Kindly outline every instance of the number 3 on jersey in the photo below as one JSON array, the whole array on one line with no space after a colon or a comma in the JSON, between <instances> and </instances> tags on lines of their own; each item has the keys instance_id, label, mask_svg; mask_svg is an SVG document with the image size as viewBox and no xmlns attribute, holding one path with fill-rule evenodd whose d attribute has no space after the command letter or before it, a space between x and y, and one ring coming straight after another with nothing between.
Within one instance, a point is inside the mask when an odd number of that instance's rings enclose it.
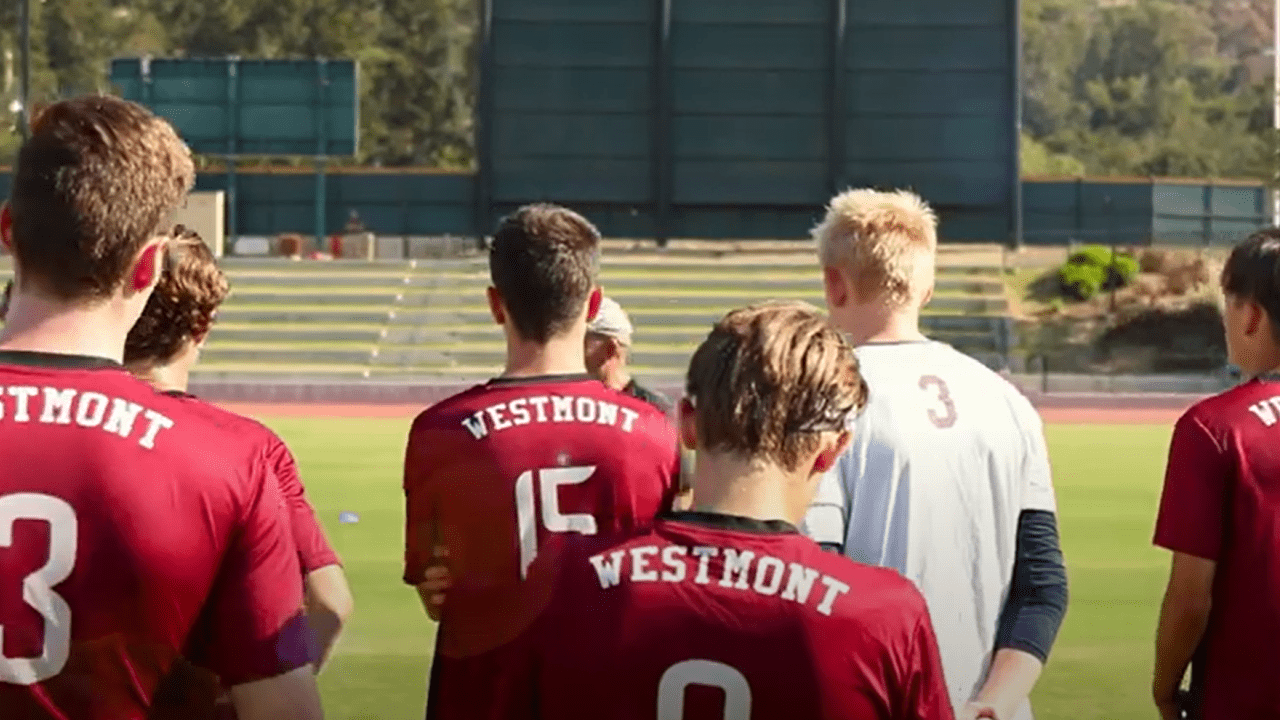
<instances>
[{"instance_id":1,"label":"number 3 on jersey","mask_svg":"<svg viewBox=\"0 0 1280 720\"><path fill-rule=\"evenodd\" d=\"M43 566L21 580L23 601L43 617L43 646L39 658L10 658L3 654L5 626L0 623L0 682L22 685L31 685L48 679L60 673L69 658L71 641L71 610L67 602L51 588L66 580L72 572L77 551L77 520L73 508L61 499L44 494L20 493L0 497L0 549L12 546L15 526L19 519L45 521L49 526L48 561ZM0 577L0 582L13 582L16 578Z\"/></svg>"},{"instance_id":2,"label":"number 3 on jersey","mask_svg":"<svg viewBox=\"0 0 1280 720\"><path fill-rule=\"evenodd\" d=\"M585 535L594 535L597 531L597 523L591 514L563 514L560 509L558 490L562 486L580 484L588 480L596 470L595 465L578 467L550 468L526 471L518 477L515 486L515 498L520 547L521 579L527 578L528 568L536 557L538 546L538 532L536 514L535 483L540 497L542 525L547 532L574 532Z\"/></svg>"},{"instance_id":3,"label":"number 3 on jersey","mask_svg":"<svg viewBox=\"0 0 1280 720\"><path fill-rule=\"evenodd\" d=\"M956 407L946 382L937 376L926 375L919 378L918 386L931 395L936 407L930 407L927 412L929 420L938 428L943 429L952 427L957 419Z\"/></svg>"}]
</instances>

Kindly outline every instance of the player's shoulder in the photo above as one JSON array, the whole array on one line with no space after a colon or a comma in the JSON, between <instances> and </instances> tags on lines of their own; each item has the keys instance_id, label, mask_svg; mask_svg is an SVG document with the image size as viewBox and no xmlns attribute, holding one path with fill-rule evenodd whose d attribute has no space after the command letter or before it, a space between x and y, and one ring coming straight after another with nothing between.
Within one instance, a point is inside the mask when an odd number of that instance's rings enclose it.
<instances>
[{"instance_id":1,"label":"player's shoulder","mask_svg":"<svg viewBox=\"0 0 1280 720\"><path fill-rule=\"evenodd\" d=\"M487 384L477 384L429 405L419 412L411 426L416 430L429 428L443 424L448 418L452 418L460 414L471 414L483 408L485 392L487 388Z\"/></svg>"},{"instance_id":2,"label":"player's shoulder","mask_svg":"<svg viewBox=\"0 0 1280 720\"><path fill-rule=\"evenodd\" d=\"M259 435L275 435L272 431L257 420L234 412L205 399L189 394L161 393L175 400L190 416L202 419L228 431Z\"/></svg>"},{"instance_id":3,"label":"player's shoulder","mask_svg":"<svg viewBox=\"0 0 1280 720\"><path fill-rule=\"evenodd\" d=\"M946 362L965 384L970 385L972 390L984 397L1004 400L1005 404L1021 424L1038 427L1041 423L1040 415L1031 401L1021 389L1005 375L993 369L973 356L964 353L947 344L938 342L939 352L946 358Z\"/></svg>"},{"instance_id":4,"label":"player's shoulder","mask_svg":"<svg viewBox=\"0 0 1280 720\"><path fill-rule=\"evenodd\" d=\"M1180 417L1175 426L1175 430L1184 430L1197 425L1210 433L1225 434L1238 429L1246 423L1253 425L1261 421L1262 425L1268 427L1280 424L1280 382L1272 380L1253 380L1238 385L1221 393L1204 398L1190 406Z\"/></svg>"},{"instance_id":5,"label":"player's shoulder","mask_svg":"<svg viewBox=\"0 0 1280 720\"><path fill-rule=\"evenodd\" d=\"M831 616L860 627L884 628L895 627L914 627L928 612L926 602L922 594L914 584L894 569L863 564L837 554L819 549L809 555L809 562L814 569L848 586L851 590L841 601L834 604Z\"/></svg>"}]
</instances>

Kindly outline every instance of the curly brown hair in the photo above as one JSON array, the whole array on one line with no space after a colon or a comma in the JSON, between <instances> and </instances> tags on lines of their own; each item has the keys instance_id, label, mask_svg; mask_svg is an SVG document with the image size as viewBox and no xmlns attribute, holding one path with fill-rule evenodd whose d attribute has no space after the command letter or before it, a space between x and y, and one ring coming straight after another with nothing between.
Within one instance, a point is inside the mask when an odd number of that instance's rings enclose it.
<instances>
[{"instance_id":1,"label":"curly brown hair","mask_svg":"<svg viewBox=\"0 0 1280 720\"><path fill-rule=\"evenodd\" d=\"M127 364L156 366L167 364L180 352L188 341L202 339L210 330L218 308L229 294L229 283L208 247L197 233L180 225L174 228L165 256L164 272L140 317L131 330L126 341L124 359Z\"/></svg>"},{"instance_id":2,"label":"curly brown hair","mask_svg":"<svg viewBox=\"0 0 1280 720\"><path fill-rule=\"evenodd\" d=\"M768 301L730 312L719 321L691 358L685 393L694 407L699 449L773 461L787 471L795 471L804 457L818 450L822 433L845 431L847 420L864 407L869 393L851 345L813 306L801 302Z\"/></svg>"}]
</instances>

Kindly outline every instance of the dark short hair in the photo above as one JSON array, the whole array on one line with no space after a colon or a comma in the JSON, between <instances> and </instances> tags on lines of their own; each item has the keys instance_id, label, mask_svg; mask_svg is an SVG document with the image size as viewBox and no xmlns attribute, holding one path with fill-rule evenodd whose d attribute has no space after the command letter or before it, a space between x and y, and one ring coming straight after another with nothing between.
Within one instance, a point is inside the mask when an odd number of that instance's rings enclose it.
<instances>
[{"instance_id":1,"label":"dark short hair","mask_svg":"<svg viewBox=\"0 0 1280 720\"><path fill-rule=\"evenodd\" d=\"M30 124L30 136L18 154L10 199L14 253L22 272L20 278L63 300L103 299L123 286L136 255L149 240L168 229L174 213L194 183L194 165L189 151L170 124L140 105L110 96L94 95L57 102L43 108Z\"/></svg>"},{"instance_id":2,"label":"dark short hair","mask_svg":"<svg viewBox=\"0 0 1280 720\"><path fill-rule=\"evenodd\" d=\"M829 325L817 309L805 303L771 301L732 311L719 321L691 358L686 383L687 396L694 406L699 449L773 461L788 471L796 470L801 459L818 448L822 433L843 431L847 420L865 406L869 394L852 347L840 332Z\"/></svg>"},{"instance_id":3,"label":"dark short hair","mask_svg":"<svg viewBox=\"0 0 1280 720\"><path fill-rule=\"evenodd\" d=\"M174 239L169 242L165 255L164 272L142 313L127 337L124 358L128 365L160 366L168 363L181 351L187 342L203 337L211 328L218 308L229 294L229 283L209 248L196 232L178 226L173 230Z\"/></svg>"},{"instance_id":4,"label":"dark short hair","mask_svg":"<svg viewBox=\"0 0 1280 720\"><path fill-rule=\"evenodd\" d=\"M494 235L489 254L490 275L493 284L503 298L512 322L521 337L532 342L544 342L566 331L582 310L596 284L598 275L600 234L590 222L573 210L550 204L531 204L523 207L502 220Z\"/></svg>"},{"instance_id":5,"label":"dark short hair","mask_svg":"<svg viewBox=\"0 0 1280 720\"><path fill-rule=\"evenodd\" d=\"M1268 313L1276 339L1280 342L1280 228L1269 228L1255 233L1234 247L1223 268L1221 276L1221 286L1225 294L1254 301Z\"/></svg>"}]
</instances>

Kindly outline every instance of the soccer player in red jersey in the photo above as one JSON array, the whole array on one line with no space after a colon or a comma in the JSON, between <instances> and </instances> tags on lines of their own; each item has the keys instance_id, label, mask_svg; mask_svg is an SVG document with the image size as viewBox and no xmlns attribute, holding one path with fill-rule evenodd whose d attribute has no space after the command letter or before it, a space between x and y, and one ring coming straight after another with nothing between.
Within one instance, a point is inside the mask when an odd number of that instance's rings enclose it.
<instances>
[{"instance_id":1,"label":"soccer player in red jersey","mask_svg":"<svg viewBox=\"0 0 1280 720\"><path fill-rule=\"evenodd\" d=\"M308 619L315 634L318 650L315 666L318 670L327 659L348 616L353 610L353 599L339 559L330 544L305 493L293 455L279 436L260 423L205 402L187 393L189 376L221 305L229 291L229 283L208 247L196 232L178 226L166 248L164 273L125 342L124 363L132 373L166 394L185 400L213 421L258 442L266 454L288 506L293 537L299 553ZM166 678L165 691L156 703L167 711L165 717L188 718L208 704L208 698L220 695L216 677L192 667L183 667ZM212 691L191 685L212 685ZM154 710L152 720L159 720Z\"/></svg>"},{"instance_id":2,"label":"soccer player in red jersey","mask_svg":"<svg viewBox=\"0 0 1280 720\"><path fill-rule=\"evenodd\" d=\"M850 344L811 307L800 303L767 303L731 312L718 323L690 361L681 425L685 443L697 447L693 511L663 515L652 529L621 540L569 539L556 543L535 566L529 587L548 604L528 637L530 682L508 709L509 716L562 720L736 720L784 718L795 720L947 719L954 716L930 619L922 594L896 571L862 565L827 551L797 531L823 472L832 466L848 442L847 420L863 406L868 395Z\"/></svg>"},{"instance_id":3,"label":"soccer player in red jersey","mask_svg":"<svg viewBox=\"0 0 1280 720\"><path fill-rule=\"evenodd\" d=\"M584 342L588 318L598 306L599 233L587 220L566 208L542 204L523 207L500 223L490 248L490 309L507 337L507 364L503 375L432 406L414 420L405 459L406 532L404 582L417 587L429 614L440 622L429 692L428 718L492 718L484 712L506 689L502 683L508 643L526 630L522 593L528 568L552 533L595 535L645 526L671 503L677 489L679 461L676 431L661 411L646 402L608 388L585 373ZM451 587L441 610L426 571L444 558L437 548L446 551Z\"/></svg>"},{"instance_id":4,"label":"soccer player in red jersey","mask_svg":"<svg viewBox=\"0 0 1280 720\"><path fill-rule=\"evenodd\" d=\"M193 161L170 125L140 106L104 95L53 103L37 116L17 160L10 203L0 214L0 234L14 253L16 282L0 342L0 580L0 714L7 720L140 720L147 716L159 682L182 655L222 676L241 720L322 717L302 605L298 560L278 483L259 446L129 375L121 363L125 339L159 278L172 215L193 183Z\"/></svg>"},{"instance_id":5,"label":"soccer player in red jersey","mask_svg":"<svg viewBox=\"0 0 1280 720\"><path fill-rule=\"evenodd\" d=\"M1280 547L1280 384L1274 374L1280 367L1280 229L1257 232L1233 250L1222 271L1225 334L1229 361L1241 370L1246 381L1231 390L1197 403L1181 417L1174 428L1154 543L1173 552L1172 564L1157 635L1153 696L1164 719L1173 720L1184 710L1203 720L1257 720L1280 717ZM1185 673L1194 655L1190 694L1178 693Z\"/></svg>"}]
</instances>

